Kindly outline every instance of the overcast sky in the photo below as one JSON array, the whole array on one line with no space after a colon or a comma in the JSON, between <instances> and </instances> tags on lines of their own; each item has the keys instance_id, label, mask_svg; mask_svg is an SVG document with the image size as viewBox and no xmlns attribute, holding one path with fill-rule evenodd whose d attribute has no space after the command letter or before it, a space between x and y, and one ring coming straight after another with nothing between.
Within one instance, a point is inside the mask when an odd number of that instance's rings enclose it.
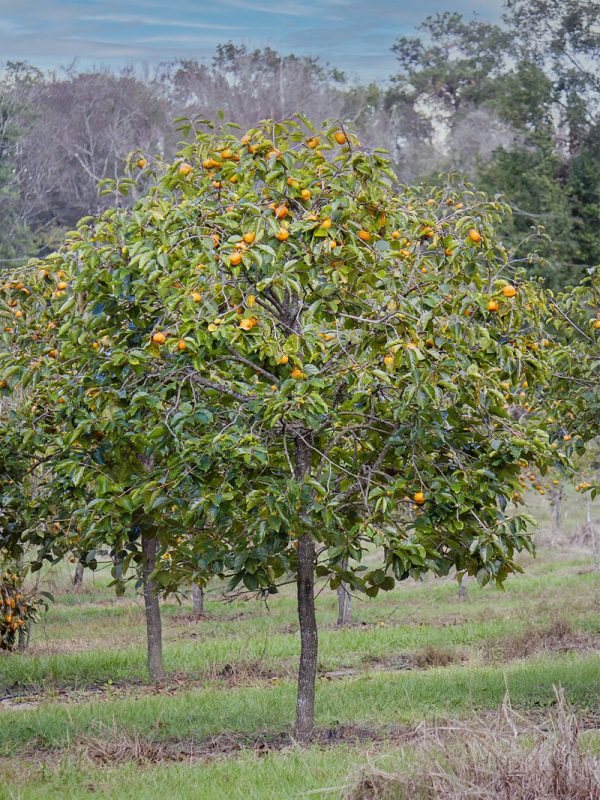
<instances>
[{"instance_id":1,"label":"overcast sky","mask_svg":"<svg viewBox=\"0 0 600 800\"><path fill-rule=\"evenodd\" d=\"M269 45L282 52L318 56L333 66L343 69L352 77L366 79L387 77L395 66L390 47L397 36L412 33L426 15L446 11L459 11L470 17L475 11L483 20L497 20L502 12L502 0L320 0L172 0L0 0L0 65L7 60L25 60L44 68L58 67L77 59L80 67L149 63L180 58L209 59L217 44L232 40L255 48Z\"/></svg>"}]
</instances>

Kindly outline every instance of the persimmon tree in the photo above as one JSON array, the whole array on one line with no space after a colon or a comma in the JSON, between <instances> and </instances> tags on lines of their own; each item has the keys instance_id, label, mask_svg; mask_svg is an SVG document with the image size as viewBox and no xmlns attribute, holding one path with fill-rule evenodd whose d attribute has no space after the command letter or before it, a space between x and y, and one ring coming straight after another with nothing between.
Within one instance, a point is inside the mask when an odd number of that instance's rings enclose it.
<instances>
[{"instance_id":1,"label":"persimmon tree","mask_svg":"<svg viewBox=\"0 0 600 800\"><path fill-rule=\"evenodd\" d=\"M160 537L163 546L183 532L180 504L189 502L191 494L168 488L168 505L164 489L174 474L169 458L178 451L177 420L163 424L160 387L144 393L145 376L136 383L136 373L108 348L109 336L91 344L92 361L87 358L87 349L75 347L69 360L62 359L69 312L75 296L64 299L67 277L58 255L4 285L5 305L17 325L7 330L6 347L0 358L5 368L4 392L15 397L11 433L12 453L18 455L22 478L10 480L12 505L4 507L11 512L12 527L3 531L7 547L20 554L29 553L33 570L39 569L45 559L54 563L67 557L94 571L109 556L116 589L122 592L127 578L137 578L144 595L147 626L149 675L154 682L164 679L158 587L154 579ZM41 490L32 509L23 506L23 470L31 472L36 471ZM82 290L74 315L85 314L88 291ZM131 392L123 389L123 378L130 371ZM159 407L160 425L154 424L155 412ZM91 309L92 316L99 314L97 305ZM123 318L116 320L117 329L123 322ZM22 282L29 277L29 288ZM39 465L46 467L40 475Z\"/></svg>"},{"instance_id":2,"label":"persimmon tree","mask_svg":"<svg viewBox=\"0 0 600 800\"><path fill-rule=\"evenodd\" d=\"M494 231L506 208L463 186L445 185L429 194L399 187L382 152L366 153L354 136L336 124L316 129L305 119L277 124L267 122L239 137L232 126L199 125L172 165L136 153L131 162L133 177L120 185L125 192L139 170L155 178L154 188L130 210L114 210L82 221L57 255L29 267L19 280L28 288L13 341L22 365L10 380L25 380L43 394L56 451L66 452L53 469L91 497L82 507L87 522L79 547L118 538L122 569L137 559L157 588L168 591L215 573L250 591L275 592L291 573L296 581L301 647L296 715L296 735L307 740L313 731L318 638L315 611L315 576L373 596L408 577L457 571L500 583L517 568L516 553L532 547L525 517L505 502L518 488L522 459L542 469L552 454L542 414L513 415L504 387L545 380L546 348L540 346L545 303L535 286L519 276ZM379 567L367 569L362 554L376 546L382 555ZM142 536L152 536L156 565L138 548Z\"/></svg>"}]
</instances>

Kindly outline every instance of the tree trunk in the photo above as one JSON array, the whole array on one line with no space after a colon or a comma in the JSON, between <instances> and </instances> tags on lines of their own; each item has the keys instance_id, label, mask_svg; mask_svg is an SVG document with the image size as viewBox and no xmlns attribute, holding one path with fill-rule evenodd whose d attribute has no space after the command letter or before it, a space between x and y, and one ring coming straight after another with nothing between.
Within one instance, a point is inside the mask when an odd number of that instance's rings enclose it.
<instances>
[{"instance_id":1,"label":"tree trunk","mask_svg":"<svg viewBox=\"0 0 600 800\"><path fill-rule=\"evenodd\" d=\"M458 599L462 601L467 599L467 575L465 574L462 578L461 582L459 583L458 590Z\"/></svg>"},{"instance_id":2,"label":"tree trunk","mask_svg":"<svg viewBox=\"0 0 600 800\"><path fill-rule=\"evenodd\" d=\"M82 563L78 561L76 567L72 583L73 581L74 592L80 592L82 585L84 572L84 568Z\"/></svg>"},{"instance_id":3,"label":"tree trunk","mask_svg":"<svg viewBox=\"0 0 600 800\"><path fill-rule=\"evenodd\" d=\"M593 566L595 572L600 572L600 560L596 528L592 518L590 493L586 493L586 509L587 527L591 538L592 552Z\"/></svg>"},{"instance_id":4,"label":"tree trunk","mask_svg":"<svg viewBox=\"0 0 600 800\"><path fill-rule=\"evenodd\" d=\"M318 639L314 593L315 543L309 531L298 538L297 600L301 645L298 680L295 733L299 740L305 742L311 739L314 729L315 699L315 690L318 650ZM296 443L296 453L295 476L300 481L310 472L311 451L305 441L298 439Z\"/></svg>"},{"instance_id":5,"label":"tree trunk","mask_svg":"<svg viewBox=\"0 0 600 800\"><path fill-rule=\"evenodd\" d=\"M192 597L193 613L195 617L199 619L204 616L204 591L203 587L196 583L192 583Z\"/></svg>"},{"instance_id":6,"label":"tree trunk","mask_svg":"<svg viewBox=\"0 0 600 800\"><path fill-rule=\"evenodd\" d=\"M148 669L151 682L156 683L162 681L165 677L162 654L162 633L160 607L156 584L150 577L156 566L156 556L158 548L158 542L155 536L148 534L142 534L143 576L143 587L147 632Z\"/></svg>"},{"instance_id":7,"label":"tree trunk","mask_svg":"<svg viewBox=\"0 0 600 800\"><path fill-rule=\"evenodd\" d=\"M553 493L551 498L552 510L551 518L552 522L552 545L556 544L561 532L561 509L563 493L563 488L560 484Z\"/></svg>"},{"instance_id":8,"label":"tree trunk","mask_svg":"<svg viewBox=\"0 0 600 800\"><path fill-rule=\"evenodd\" d=\"M338 613L337 626L341 627L352 624L352 615L351 598L347 584L343 581L337 589L338 605ZM347 570L347 561L344 561L342 565L343 570Z\"/></svg>"},{"instance_id":9,"label":"tree trunk","mask_svg":"<svg viewBox=\"0 0 600 800\"><path fill-rule=\"evenodd\" d=\"M19 652L24 652L28 649L30 634L31 626L33 623L29 620L27 627L19 627L18 635L17 648Z\"/></svg>"},{"instance_id":10,"label":"tree trunk","mask_svg":"<svg viewBox=\"0 0 600 800\"><path fill-rule=\"evenodd\" d=\"M296 711L296 736L302 741L310 741L314 728L315 690L318 649L318 638L315 609L314 592L314 574L315 544L310 534L305 534L298 539L298 561L297 584L298 613L300 628L301 644Z\"/></svg>"}]
</instances>

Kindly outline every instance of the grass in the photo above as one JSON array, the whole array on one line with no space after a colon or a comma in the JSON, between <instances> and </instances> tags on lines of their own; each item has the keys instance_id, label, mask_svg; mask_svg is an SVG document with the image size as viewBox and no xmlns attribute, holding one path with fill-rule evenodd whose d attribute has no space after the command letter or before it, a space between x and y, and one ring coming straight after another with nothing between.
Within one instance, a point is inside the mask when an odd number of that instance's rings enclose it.
<instances>
[{"instance_id":1,"label":"grass","mask_svg":"<svg viewBox=\"0 0 600 800\"><path fill-rule=\"evenodd\" d=\"M410 746L389 738L388 725L413 728L426 721L487 715L500 705L508 690L513 707L528 715L544 714L555 703L554 686L559 684L578 715L594 727L600 694L599 621L600 577L591 570L590 554L582 547L544 548L537 560L524 559L525 574L510 579L505 592L469 583L468 600L460 602L453 580L407 583L373 601L354 601L355 626L342 630L335 629L336 600L329 590L319 595L320 653L316 716L322 730L357 725L377 733L375 740L347 741L324 747L229 751L177 763L159 756L159 764L138 763L133 755L118 763L99 764L89 743L139 740L142 747L178 743L191 747L223 732L250 740L261 732L270 737L290 730L293 719L298 642L293 593L289 588L266 606L253 602L221 603L221 586L211 587L207 601L208 620L191 620L189 603L163 605L165 661L170 681L159 689L146 685L143 606L133 594L115 599L104 572L86 578L83 593L73 594L65 567L44 574L44 585L56 594L56 601L36 628L28 653L0 657L0 695L24 695L0 704L0 800L61 797L150 798L169 790L172 797L265 798L271 800L301 796L339 798L351 772L364 761L391 772L411 757ZM589 747L600 753L600 737L590 730L584 735ZM428 669L401 669L431 663L449 664ZM346 677L328 676L328 672L346 669Z\"/></svg>"},{"instance_id":2,"label":"grass","mask_svg":"<svg viewBox=\"0 0 600 800\"><path fill-rule=\"evenodd\" d=\"M328 726L344 723L375 725L387 723L413 723L425 718L444 717L497 708L508 691L513 705L526 708L547 707L554 704L553 686L559 684L564 687L567 700L583 709L591 709L600 695L600 661L595 654L587 657L579 656L535 659L501 668L438 668L424 672L372 673L354 679L320 683L318 696L317 719L319 725ZM152 693L139 697L67 704L50 701L33 710L4 712L9 721L0 728L0 756L13 755L30 742L45 748L67 747L85 733L96 733L116 726L119 730L153 739L199 739L226 731L250 733L268 729L279 731L291 729L294 704L294 684L287 683L268 687L241 687L233 689L200 689L173 693Z\"/></svg>"},{"instance_id":3,"label":"grass","mask_svg":"<svg viewBox=\"0 0 600 800\"><path fill-rule=\"evenodd\" d=\"M340 797L340 788L345 782L355 763L363 756L358 749L341 746L334 749L297 749L284 753L274 753L259 757L251 753L243 753L238 757L206 764L162 764L141 769L136 763L116 768L106 767L98 768L85 761L70 759L23 774L21 765L12 771L10 766L4 778L14 786L19 786L19 794L14 793L8 785L0 786L0 800L50 800L54 798L87 799L91 796L124 800L146 800L158 797L172 797L178 800L197 800L200 796L213 800L234 800L239 797L248 800L285 800L317 791L315 797L327 800Z\"/></svg>"}]
</instances>

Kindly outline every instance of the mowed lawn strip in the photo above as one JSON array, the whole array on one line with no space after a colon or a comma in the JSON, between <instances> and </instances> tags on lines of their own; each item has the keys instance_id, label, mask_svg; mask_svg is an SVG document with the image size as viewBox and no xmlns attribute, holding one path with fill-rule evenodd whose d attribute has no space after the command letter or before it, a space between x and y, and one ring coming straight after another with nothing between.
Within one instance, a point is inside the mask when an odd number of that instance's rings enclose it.
<instances>
[{"instance_id":1,"label":"mowed lawn strip","mask_svg":"<svg viewBox=\"0 0 600 800\"><path fill-rule=\"evenodd\" d=\"M317 702L318 725L329 726L339 723L372 724L413 722L425 718L465 715L475 710L497 708L508 690L513 706L544 707L554 703L554 685L563 685L569 703L589 709L596 706L600 689L600 659L594 654L589 656L542 657L514 663L505 668L437 668L425 672L379 673L362 674L358 678L319 683ZM134 699L108 700L70 704L49 703L30 710L6 710L0 714L0 755L18 754L25 747L67 747L85 735L111 736L111 731L122 730L156 740L193 738L198 739L225 732L285 731L290 729L294 707L294 684L287 682L276 686L196 690L170 695L159 692Z\"/></svg>"}]
</instances>

